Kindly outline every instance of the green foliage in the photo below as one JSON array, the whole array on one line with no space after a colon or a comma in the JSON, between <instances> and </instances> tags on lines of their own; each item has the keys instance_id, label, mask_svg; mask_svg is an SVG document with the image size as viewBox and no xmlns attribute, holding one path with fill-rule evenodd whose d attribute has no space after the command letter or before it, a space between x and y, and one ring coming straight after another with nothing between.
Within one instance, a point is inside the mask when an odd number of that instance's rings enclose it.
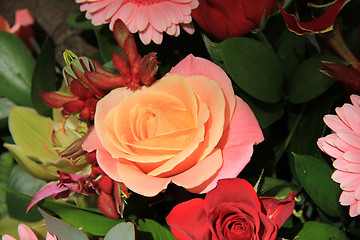
<instances>
[{"instance_id":1,"label":"green foliage","mask_svg":"<svg viewBox=\"0 0 360 240\"><path fill-rule=\"evenodd\" d=\"M249 38L241 37L228 39L216 45L219 49L227 71L236 84L249 95L261 101L268 103L276 103L280 101L282 97L283 81L284 77L279 60L274 51L258 41Z\"/></svg>"},{"instance_id":2,"label":"green foliage","mask_svg":"<svg viewBox=\"0 0 360 240\"><path fill-rule=\"evenodd\" d=\"M47 231L58 238L56 239L62 240L73 239L82 240L86 240L88 239L81 231L58 219L48 214L40 209L39 210L40 212L44 219L45 219Z\"/></svg>"},{"instance_id":3,"label":"green foliage","mask_svg":"<svg viewBox=\"0 0 360 240\"><path fill-rule=\"evenodd\" d=\"M150 219L140 219L138 222L137 228L139 237L141 240L175 240L175 238L169 230L161 225L155 221Z\"/></svg>"},{"instance_id":4,"label":"green foliage","mask_svg":"<svg viewBox=\"0 0 360 240\"><path fill-rule=\"evenodd\" d=\"M293 154L295 159L295 169L297 178L300 183L304 188L310 197L321 210L328 215L332 217L340 217L343 210L338 201L340 194L340 189L339 185L332 180L331 177L333 170L326 162L320 159L316 158L312 156L304 155L299 155Z\"/></svg>"},{"instance_id":5,"label":"green foliage","mask_svg":"<svg viewBox=\"0 0 360 240\"><path fill-rule=\"evenodd\" d=\"M287 91L286 92L290 102L297 104L306 102L311 100L325 92L334 82L334 80L320 73L318 70L322 68L321 63L322 60L337 62L342 62L341 59L332 55L319 55L307 59L300 64L293 75L291 79L287 82L286 87Z\"/></svg>"},{"instance_id":6,"label":"green foliage","mask_svg":"<svg viewBox=\"0 0 360 240\"><path fill-rule=\"evenodd\" d=\"M40 91L48 92L57 90L56 87L55 56L54 50L49 38L47 38L44 43L42 47L41 51L37 59L32 78L31 91L31 96L32 104L37 111L42 115L50 116L52 113L52 109L47 106L42 100L40 96Z\"/></svg>"},{"instance_id":7,"label":"green foliage","mask_svg":"<svg viewBox=\"0 0 360 240\"><path fill-rule=\"evenodd\" d=\"M123 55L123 52L120 46L118 45L113 36L113 32L109 30L109 29L107 25L103 25L103 26L94 27L94 29L98 43L101 56L102 56L104 62L106 63L112 60L112 52L116 52Z\"/></svg>"},{"instance_id":8,"label":"green foliage","mask_svg":"<svg viewBox=\"0 0 360 240\"><path fill-rule=\"evenodd\" d=\"M35 62L29 51L22 41L18 37L13 34L4 31L0 31L0 94L6 97L13 102L20 105L31 106L31 82L32 74L35 64Z\"/></svg>"},{"instance_id":9,"label":"green foliage","mask_svg":"<svg viewBox=\"0 0 360 240\"><path fill-rule=\"evenodd\" d=\"M7 98L6 97L2 97L1 99L0 97L0 130L4 129L7 127L7 123L10 111L10 108L16 105L16 104Z\"/></svg>"},{"instance_id":10,"label":"green foliage","mask_svg":"<svg viewBox=\"0 0 360 240\"><path fill-rule=\"evenodd\" d=\"M296 240L307 240L311 239L322 240L346 240L348 239L344 233L340 230L335 227L328 224L318 222L314 221L308 221L310 222L306 222L301 230L297 235Z\"/></svg>"},{"instance_id":11,"label":"green foliage","mask_svg":"<svg viewBox=\"0 0 360 240\"><path fill-rule=\"evenodd\" d=\"M135 240L136 238L135 233L136 233L134 224L129 222L120 223L116 225L112 228L109 231L106 235L104 239L105 240L115 240L119 239L120 235L122 240Z\"/></svg>"},{"instance_id":12,"label":"green foliage","mask_svg":"<svg viewBox=\"0 0 360 240\"><path fill-rule=\"evenodd\" d=\"M81 12L77 12L79 13L74 14L65 20L66 23L75 28L82 29L86 29L88 30L93 29L93 24L92 26L91 21L86 19L85 17L85 13Z\"/></svg>"}]
</instances>

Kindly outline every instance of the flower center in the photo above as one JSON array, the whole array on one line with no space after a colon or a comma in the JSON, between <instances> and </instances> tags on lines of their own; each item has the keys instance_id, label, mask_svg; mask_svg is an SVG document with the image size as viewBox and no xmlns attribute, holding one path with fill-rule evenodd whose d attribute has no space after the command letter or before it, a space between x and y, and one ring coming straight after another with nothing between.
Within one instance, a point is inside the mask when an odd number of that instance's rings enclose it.
<instances>
[{"instance_id":1,"label":"flower center","mask_svg":"<svg viewBox=\"0 0 360 240\"><path fill-rule=\"evenodd\" d=\"M167 0L127 0L127 2L131 2L137 5L150 5L155 4L160 2L169 1Z\"/></svg>"}]
</instances>

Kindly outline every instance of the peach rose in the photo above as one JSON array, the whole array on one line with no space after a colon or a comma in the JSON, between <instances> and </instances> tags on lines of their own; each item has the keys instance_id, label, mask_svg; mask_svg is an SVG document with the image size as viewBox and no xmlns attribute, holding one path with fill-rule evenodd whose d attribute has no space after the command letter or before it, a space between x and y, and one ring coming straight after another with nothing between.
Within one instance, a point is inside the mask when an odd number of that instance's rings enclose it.
<instances>
[{"instance_id":1,"label":"peach rose","mask_svg":"<svg viewBox=\"0 0 360 240\"><path fill-rule=\"evenodd\" d=\"M87 151L97 150L97 160L103 171L116 181L123 182L130 190L145 196L153 196L165 189L171 182L195 193L205 193L214 188L219 179L236 177L250 160L253 152L253 145L263 141L263 134L253 113L247 104L234 94L230 80L222 69L210 61L189 55L176 66L169 73L149 87L145 87L134 92L126 88L116 88L97 103L94 128L82 147Z\"/></svg>"}]
</instances>

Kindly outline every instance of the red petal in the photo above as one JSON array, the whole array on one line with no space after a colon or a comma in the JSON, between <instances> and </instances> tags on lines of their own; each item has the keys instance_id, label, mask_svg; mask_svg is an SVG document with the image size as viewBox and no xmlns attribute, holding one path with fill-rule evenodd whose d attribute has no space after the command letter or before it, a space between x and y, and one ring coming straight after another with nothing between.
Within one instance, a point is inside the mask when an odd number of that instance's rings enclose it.
<instances>
[{"instance_id":1,"label":"red petal","mask_svg":"<svg viewBox=\"0 0 360 240\"><path fill-rule=\"evenodd\" d=\"M122 49L124 49L124 44L126 39L131 35L125 24L119 19L115 22L113 30L114 36L117 42Z\"/></svg>"},{"instance_id":2,"label":"red petal","mask_svg":"<svg viewBox=\"0 0 360 240\"><path fill-rule=\"evenodd\" d=\"M140 76L142 84L143 84L146 86L150 86L155 80L155 76L157 72L158 68L158 64L157 57L155 52L152 52L143 57L143 58L141 62L140 71Z\"/></svg>"},{"instance_id":3,"label":"red petal","mask_svg":"<svg viewBox=\"0 0 360 240\"><path fill-rule=\"evenodd\" d=\"M68 112L74 114L72 113L76 113L78 112L85 107L85 101L81 100L75 100L73 101L68 102L64 104L63 103L63 108Z\"/></svg>"},{"instance_id":4,"label":"red petal","mask_svg":"<svg viewBox=\"0 0 360 240\"><path fill-rule=\"evenodd\" d=\"M110 218L116 219L119 218L119 215L118 215L116 210L114 201L112 195L110 195L104 192L101 192L98 199L98 207L102 213L106 216Z\"/></svg>"},{"instance_id":5,"label":"red petal","mask_svg":"<svg viewBox=\"0 0 360 240\"><path fill-rule=\"evenodd\" d=\"M104 192L108 194L112 194L113 192L113 180L109 177L107 175L103 175L98 181L98 185L101 191Z\"/></svg>"},{"instance_id":6,"label":"red petal","mask_svg":"<svg viewBox=\"0 0 360 240\"><path fill-rule=\"evenodd\" d=\"M86 77L90 83L98 88L105 89L117 87L122 87L126 85L130 80L128 77L112 74L114 75L111 76L96 72L92 72L86 71L85 74Z\"/></svg>"},{"instance_id":7,"label":"red petal","mask_svg":"<svg viewBox=\"0 0 360 240\"><path fill-rule=\"evenodd\" d=\"M294 15L286 13L279 3L278 4L282 15L289 30L295 32L296 34L313 33L322 33L331 30L335 20L340 11L345 4L349 2L348 0L337 0L327 11L318 18L313 20L309 22L302 22L298 21Z\"/></svg>"},{"instance_id":8,"label":"red petal","mask_svg":"<svg viewBox=\"0 0 360 240\"><path fill-rule=\"evenodd\" d=\"M71 63L71 68L78 79L80 81L85 85L89 87L94 93L96 95L100 97L106 96L105 95L105 93L101 90L99 89L87 79L84 73L79 69L73 65Z\"/></svg>"},{"instance_id":9,"label":"red petal","mask_svg":"<svg viewBox=\"0 0 360 240\"><path fill-rule=\"evenodd\" d=\"M285 222L293 212L294 207L295 205L295 201L294 199L297 193L295 190L294 192L290 193L285 199L281 200L276 199L271 197L260 197L259 199L261 203L264 214L269 218L280 228Z\"/></svg>"},{"instance_id":10,"label":"red petal","mask_svg":"<svg viewBox=\"0 0 360 240\"><path fill-rule=\"evenodd\" d=\"M74 101L78 99L78 97L74 96L69 96L65 95L55 92L44 92L40 91L40 96L46 105L47 105L52 108L59 108L63 107L63 105L69 102Z\"/></svg>"},{"instance_id":11,"label":"red petal","mask_svg":"<svg viewBox=\"0 0 360 240\"><path fill-rule=\"evenodd\" d=\"M70 83L70 90L72 94L81 98L86 99L92 97L93 95L92 91L84 86L79 80L75 79Z\"/></svg>"},{"instance_id":12,"label":"red petal","mask_svg":"<svg viewBox=\"0 0 360 240\"><path fill-rule=\"evenodd\" d=\"M121 55L115 52L114 51L112 55L113 63L114 65L117 70L119 70L120 74L123 75L129 75L131 74L129 65L128 64L126 59Z\"/></svg>"}]
</instances>

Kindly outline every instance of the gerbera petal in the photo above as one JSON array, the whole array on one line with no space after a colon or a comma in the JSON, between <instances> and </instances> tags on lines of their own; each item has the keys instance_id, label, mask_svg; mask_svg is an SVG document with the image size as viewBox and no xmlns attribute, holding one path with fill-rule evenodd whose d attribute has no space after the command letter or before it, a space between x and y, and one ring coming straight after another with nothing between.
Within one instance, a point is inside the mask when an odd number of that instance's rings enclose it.
<instances>
[{"instance_id":1,"label":"gerbera petal","mask_svg":"<svg viewBox=\"0 0 360 240\"><path fill-rule=\"evenodd\" d=\"M325 115L325 117L323 119L325 123L329 128L335 132L341 129L348 129L348 126L342 121L341 121L339 117L335 115Z\"/></svg>"},{"instance_id":2,"label":"gerbera petal","mask_svg":"<svg viewBox=\"0 0 360 240\"><path fill-rule=\"evenodd\" d=\"M360 134L353 131L349 129L343 129L345 130L340 130L336 133L339 137L341 139L346 143L354 147L359 147L360 145Z\"/></svg>"},{"instance_id":3,"label":"gerbera petal","mask_svg":"<svg viewBox=\"0 0 360 240\"><path fill-rule=\"evenodd\" d=\"M359 205L359 201L356 201L358 202L350 206L349 210L349 214L351 217L355 217L359 215L360 213L360 209L358 210Z\"/></svg>"},{"instance_id":4,"label":"gerbera petal","mask_svg":"<svg viewBox=\"0 0 360 240\"><path fill-rule=\"evenodd\" d=\"M148 25L146 29L143 31L139 32L139 36L142 42L146 45L150 43L152 39L152 32L157 30L153 29L151 25Z\"/></svg>"},{"instance_id":5,"label":"gerbera petal","mask_svg":"<svg viewBox=\"0 0 360 240\"><path fill-rule=\"evenodd\" d=\"M195 31L195 30L194 26L192 22L186 24L184 23L185 24L180 24L181 26L187 33L192 35Z\"/></svg>"},{"instance_id":6,"label":"gerbera petal","mask_svg":"<svg viewBox=\"0 0 360 240\"><path fill-rule=\"evenodd\" d=\"M348 151L344 153L343 158L348 161L355 164L360 164L360 150L350 150L352 151Z\"/></svg>"},{"instance_id":7,"label":"gerbera petal","mask_svg":"<svg viewBox=\"0 0 360 240\"><path fill-rule=\"evenodd\" d=\"M356 200L360 200L360 183L356 188L354 192L353 196Z\"/></svg>"},{"instance_id":8,"label":"gerbera petal","mask_svg":"<svg viewBox=\"0 0 360 240\"><path fill-rule=\"evenodd\" d=\"M356 203L357 202L355 198L354 197L354 192L343 191L340 196L340 197L339 201L341 205L346 206L352 205Z\"/></svg>"},{"instance_id":9,"label":"gerbera petal","mask_svg":"<svg viewBox=\"0 0 360 240\"><path fill-rule=\"evenodd\" d=\"M118 10L122 4L123 2L123 0L118 0L116 1L112 1L104 10L104 12L103 17L107 20L109 20Z\"/></svg>"},{"instance_id":10,"label":"gerbera petal","mask_svg":"<svg viewBox=\"0 0 360 240\"><path fill-rule=\"evenodd\" d=\"M37 238L33 231L27 226L24 224L19 224L18 227L18 232L20 240L37 240Z\"/></svg>"},{"instance_id":11,"label":"gerbera petal","mask_svg":"<svg viewBox=\"0 0 360 240\"><path fill-rule=\"evenodd\" d=\"M359 110L360 112L360 96L354 94L350 96L351 101L355 108Z\"/></svg>"},{"instance_id":12,"label":"gerbera petal","mask_svg":"<svg viewBox=\"0 0 360 240\"><path fill-rule=\"evenodd\" d=\"M142 31L146 28L149 23L150 17L150 11L148 6L140 6L137 13L137 25L138 31Z\"/></svg>"},{"instance_id":13,"label":"gerbera petal","mask_svg":"<svg viewBox=\"0 0 360 240\"><path fill-rule=\"evenodd\" d=\"M349 173L343 171L337 170L332 174L331 178L336 182L339 183L341 183L343 180Z\"/></svg>"},{"instance_id":14,"label":"gerbera petal","mask_svg":"<svg viewBox=\"0 0 360 240\"><path fill-rule=\"evenodd\" d=\"M333 166L337 169L345 172L360 173L360 164L353 163L345 160L346 159L338 158L333 162Z\"/></svg>"},{"instance_id":15,"label":"gerbera petal","mask_svg":"<svg viewBox=\"0 0 360 240\"><path fill-rule=\"evenodd\" d=\"M360 112L354 106L349 104L345 104L342 108L345 117L347 122L348 122L349 126L352 130L356 132L360 132Z\"/></svg>"},{"instance_id":16,"label":"gerbera petal","mask_svg":"<svg viewBox=\"0 0 360 240\"><path fill-rule=\"evenodd\" d=\"M346 191L355 191L356 187L360 184L360 179L359 174L347 173L347 174L341 181L341 186L340 184L341 189L345 190Z\"/></svg>"}]
</instances>

